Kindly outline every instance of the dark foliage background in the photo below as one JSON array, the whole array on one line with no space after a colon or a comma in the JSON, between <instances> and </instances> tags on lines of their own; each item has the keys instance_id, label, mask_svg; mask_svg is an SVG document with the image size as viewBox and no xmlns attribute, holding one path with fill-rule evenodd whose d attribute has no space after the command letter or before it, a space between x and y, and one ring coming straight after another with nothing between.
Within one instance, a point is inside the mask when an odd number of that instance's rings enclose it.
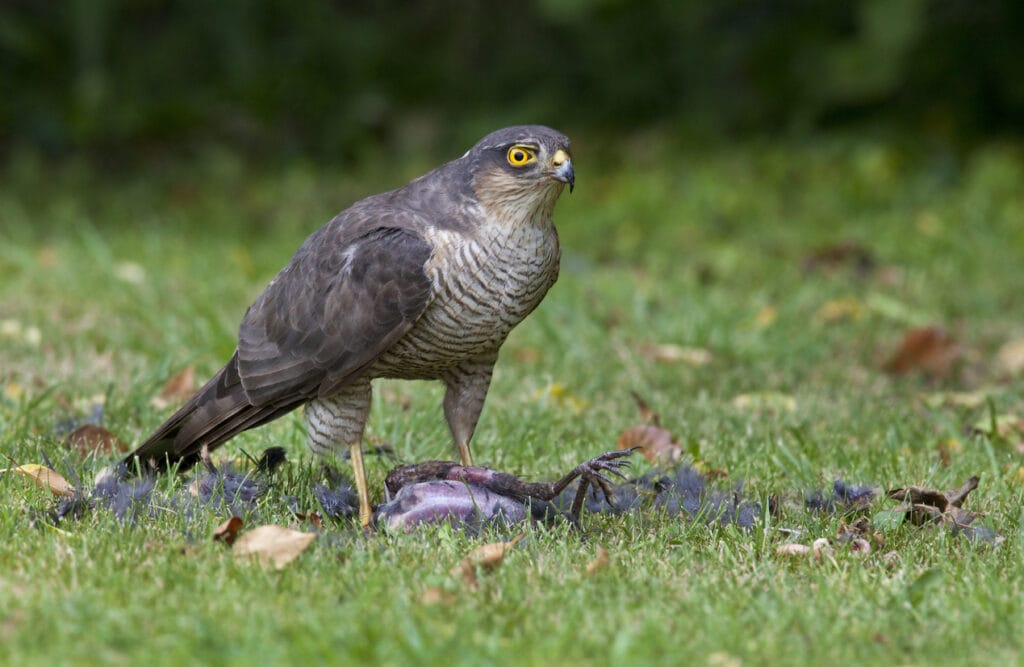
<instances>
[{"instance_id":1,"label":"dark foliage background","mask_svg":"<svg viewBox=\"0 0 1024 667\"><path fill-rule=\"evenodd\" d=\"M960 139L1019 132L1024 126L1024 3L1013 0L764 0L720 0L716 2L596 0L353 2L305 0L74 0L53 2L8 0L0 10L0 147L35 147L55 156L79 151L135 155L214 140L271 156L291 152L340 159L378 142L465 142L500 124L535 120L563 127L615 130L657 126L699 137L786 132L867 123Z\"/></svg>"}]
</instances>

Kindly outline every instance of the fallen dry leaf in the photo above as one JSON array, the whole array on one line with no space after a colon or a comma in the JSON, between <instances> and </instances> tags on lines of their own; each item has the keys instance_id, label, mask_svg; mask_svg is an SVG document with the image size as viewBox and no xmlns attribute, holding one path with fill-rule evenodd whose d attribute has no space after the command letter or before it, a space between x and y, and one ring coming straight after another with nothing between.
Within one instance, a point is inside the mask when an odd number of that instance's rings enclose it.
<instances>
[{"instance_id":1,"label":"fallen dry leaf","mask_svg":"<svg viewBox=\"0 0 1024 667\"><path fill-rule=\"evenodd\" d=\"M175 405L187 400L195 393L196 387L194 366L188 365L168 380L158 394L150 400L150 404L158 409L163 409L170 406Z\"/></svg>"},{"instance_id":2,"label":"fallen dry leaf","mask_svg":"<svg viewBox=\"0 0 1024 667\"><path fill-rule=\"evenodd\" d=\"M970 536L979 537L984 540L997 542L1004 539L993 531L984 528L978 529L971 524L982 515L961 507L963 503L972 491L978 487L979 478L975 476L965 481L959 488L947 491L942 491L920 486L912 486L890 490L887 497L903 502L892 511L896 513L905 513L906 519L917 525L943 524L957 531L964 531Z\"/></svg>"},{"instance_id":3,"label":"fallen dry leaf","mask_svg":"<svg viewBox=\"0 0 1024 667\"><path fill-rule=\"evenodd\" d=\"M871 250L854 241L848 241L822 247L815 250L804 258L803 265L804 271L811 273L816 272L833 273L845 267L852 269L858 276L863 276L871 272L875 267L877 263Z\"/></svg>"},{"instance_id":4,"label":"fallen dry leaf","mask_svg":"<svg viewBox=\"0 0 1024 667\"><path fill-rule=\"evenodd\" d=\"M608 567L610 560L607 550L598 544L596 557L587 564L585 571L587 576L592 576Z\"/></svg>"},{"instance_id":5,"label":"fallen dry leaf","mask_svg":"<svg viewBox=\"0 0 1024 667\"><path fill-rule=\"evenodd\" d=\"M77 428L66 437L64 444L67 448L75 450L84 456L95 453L106 454L118 452L127 452L129 448L127 444L122 441L112 432L100 426L92 424L86 424Z\"/></svg>"},{"instance_id":6,"label":"fallen dry leaf","mask_svg":"<svg viewBox=\"0 0 1024 667\"><path fill-rule=\"evenodd\" d=\"M298 531L275 525L264 525L248 531L237 538L233 546L234 555L240 559L256 558L262 566L270 566L280 570L304 551L316 539L317 534Z\"/></svg>"},{"instance_id":7,"label":"fallen dry leaf","mask_svg":"<svg viewBox=\"0 0 1024 667\"><path fill-rule=\"evenodd\" d=\"M1010 375L1015 376L1024 372L1024 339L1009 341L1001 346L997 354L997 360L1002 371Z\"/></svg>"},{"instance_id":8,"label":"fallen dry leaf","mask_svg":"<svg viewBox=\"0 0 1024 667\"><path fill-rule=\"evenodd\" d=\"M958 342L938 326L914 328L906 332L898 348L883 365L883 370L894 375L900 375L915 371L919 371L931 377L940 379L948 376L963 355L963 351Z\"/></svg>"},{"instance_id":9,"label":"fallen dry leaf","mask_svg":"<svg viewBox=\"0 0 1024 667\"><path fill-rule=\"evenodd\" d=\"M652 424L643 424L629 427L621 433L617 442L618 449L623 450L640 446L642 455L649 461L653 463L672 463L678 461L682 455L682 450L678 440L665 428Z\"/></svg>"},{"instance_id":10,"label":"fallen dry leaf","mask_svg":"<svg viewBox=\"0 0 1024 667\"><path fill-rule=\"evenodd\" d=\"M13 472L33 479L39 488L48 490L54 495L68 497L75 495L75 488L61 475L47 466L36 464L26 464L19 466L0 470L0 473Z\"/></svg>"},{"instance_id":11,"label":"fallen dry leaf","mask_svg":"<svg viewBox=\"0 0 1024 667\"><path fill-rule=\"evenodd\" d=\"M476 548L460 561L449 573L453 576L460 576L470 589L476 589L478 582L477 570L488 572L495 570L502 564L505 554L512 549L525 537L527 533L523 532L506 542L488 543Z\"/></svg>"},{"instance_id":12,"label":"fallen dry leaf","mask_svg":"<svg viewBox=\"0 0 1024 667\"><path fill-rule=\"evenodd\" d=\"M223 542L229 546L233 545L243 524L241 517L236 516L232 516L218 527L213 533L212 538L215 541Z\"/></svg>"},{"instance_id":13,"label":"fallen dry leaf","mask_svg":"<svg viewBox=\"0 0 1024 667\"><path fill-rule=\"evenodd\" d=\"M649 360L661 363L681 363L696 367L704 366L712 362L713 356L709 350L696 347L686 347L673 344L664 344L646 343L639 347L640 354Z\"/></svg>"}]
</instances>

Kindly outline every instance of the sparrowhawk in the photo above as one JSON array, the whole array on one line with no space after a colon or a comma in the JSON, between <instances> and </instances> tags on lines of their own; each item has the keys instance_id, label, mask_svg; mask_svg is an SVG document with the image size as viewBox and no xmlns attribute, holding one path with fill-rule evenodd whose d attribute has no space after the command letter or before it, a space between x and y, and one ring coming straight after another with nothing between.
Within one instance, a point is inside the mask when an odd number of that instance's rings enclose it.
<instances>
[{"instance_id":1,"label":"sparrowhawk","mask_svg":"<svg viewBox=\"0 0 1024 667\"><path fill-rule=\"evenodd\" d=\"M551 213L565 185L575 186L568 138L553 129L535 125L506 128L487 135L460 158L447 163L397 189L360 200L308 237L285 267L248 308L239 329L237 349L227 364L126 459L158 470L176 462L185 467L240 432L266 423L304 405L309 447L320 456L348 450L353 466L363 525L370 523L371 511L361 443L371 401L371 381L376 378L437 379L446 384L443 411L463 465L473 465L469 446L486 396L499 349L511 330L538 305L558 276L560 248Z\"/></svg>"}]
</instances>

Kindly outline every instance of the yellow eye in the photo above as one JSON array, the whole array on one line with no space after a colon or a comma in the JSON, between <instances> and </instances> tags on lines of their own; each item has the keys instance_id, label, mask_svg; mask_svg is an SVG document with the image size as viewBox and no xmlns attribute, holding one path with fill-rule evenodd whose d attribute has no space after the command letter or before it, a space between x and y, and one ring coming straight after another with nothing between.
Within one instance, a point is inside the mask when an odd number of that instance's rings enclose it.
<instances>
[{"instance_id":1,"label":"yellow eye","mask_svg":"<svg viewBox=\"0 0 1024 667\"><path fill-rule=\"evenodd\" d=\"M509 148L507 155L507 159L510 165L518 167L525 165L536 160L536 156L534 150L528 147L516 145Z\"/></svg>"}]
</instances>

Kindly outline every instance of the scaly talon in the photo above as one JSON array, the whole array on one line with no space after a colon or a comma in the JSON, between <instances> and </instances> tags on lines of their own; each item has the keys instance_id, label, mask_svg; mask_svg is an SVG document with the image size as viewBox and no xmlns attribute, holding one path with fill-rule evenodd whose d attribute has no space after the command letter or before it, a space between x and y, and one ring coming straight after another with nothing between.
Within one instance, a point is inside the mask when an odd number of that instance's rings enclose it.
<instances>
[{"instance_id":1,"label":"scaly talon","mask_svg":"<svg viewBox=\"0 0 1024 667\"><path fill-rule=\"evenodd\" d=\"M368 485L363 458L361 443L356 443L349 446L350 459L352 464L355 484L359 501L359 517L361 526L365 529L369 527L372 519L372 508L369 497Z\"/></svg>"}]
</instances>

